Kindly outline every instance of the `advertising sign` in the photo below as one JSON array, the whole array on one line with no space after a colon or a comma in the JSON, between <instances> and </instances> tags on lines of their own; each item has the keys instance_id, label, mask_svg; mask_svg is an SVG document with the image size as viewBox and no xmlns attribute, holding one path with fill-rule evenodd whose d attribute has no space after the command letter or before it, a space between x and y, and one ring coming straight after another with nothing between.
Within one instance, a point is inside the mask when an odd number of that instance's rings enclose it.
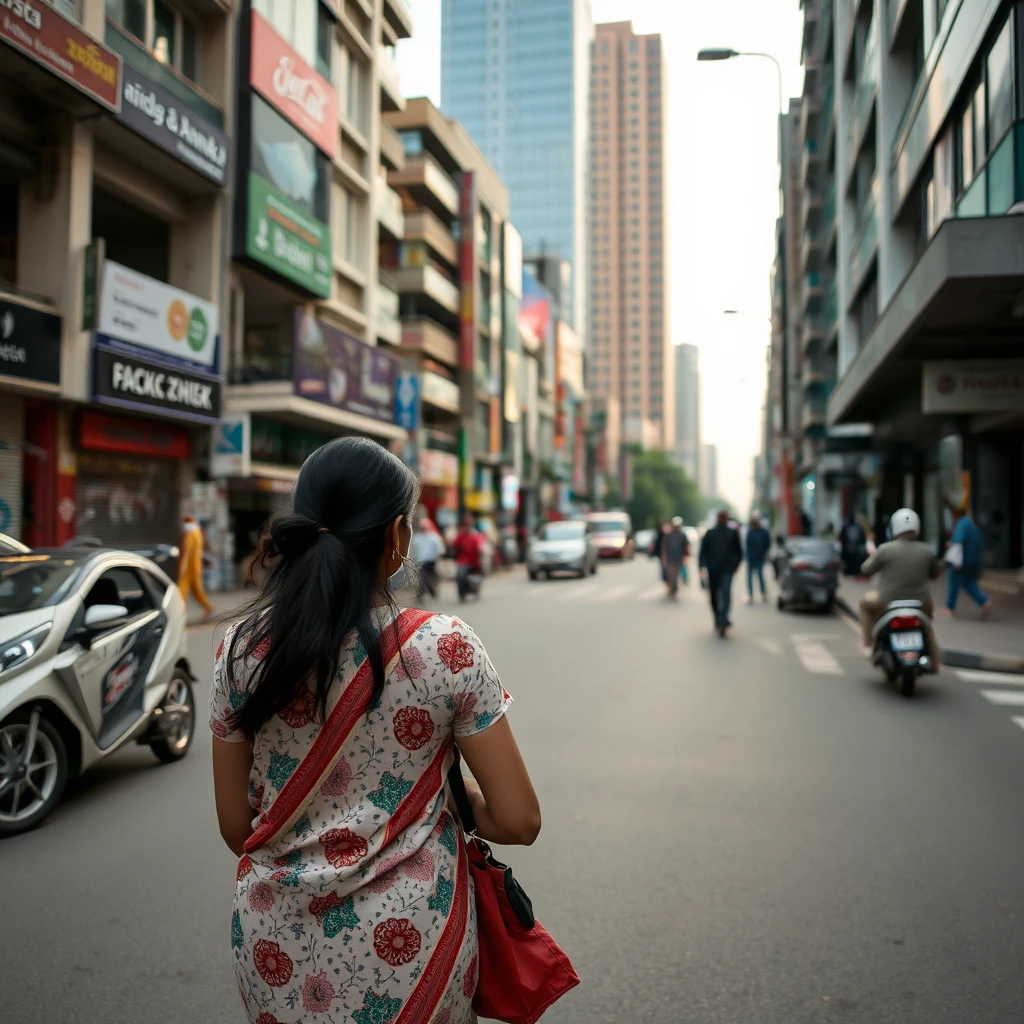
<instances>
[{"instance_id":1,"label":"advertising sign","mask_svg":"<svg viewBox=\"0 0 1024 1024\"><path fill-rule=\"evenodd\" d=\"M218 310L215 304L108 260L104 267L100 304L98 330L111 337L211 368L216 362L216 340L218 325Z\"/></svg>"},{"instance_id":2,"label":"advertising sign","mask_svg":"<svg viewBox=\"0 0 1024 1024\"><path fill-rule=\"evenodd\" d=\"M395 422L395 385L400 366L397 359L317 319L309 312L299 308L295 314L295 340L294 344L295 394L386 423Z\"/></svg>"},{"instance_id":3,"label":"advertising sign","mask_svg":"<svg viewBox=\"0 0 1024 1024\"><path fill-rule=\"evenodd\" d=\"M996 360L924 362L922 376L922 412L927 413L951 413L1024 412L1024 359Z\"/></svg>"},{"instance_id":4,"label":"advertising sign","mask_svg":"<svg viewBox=\"0 0 1024 1024\"><path fill-rule=\"evenodd\" d=\"M82 450L133 454L172 459L188 459L190 454L190 440L188 432L172 426L167 426L151 421L133 419L119 415L110 415L90 410L83 410L80 415L80 446Z\"/></svg>"},{"instance_id":5,"label":"advertising sign","mask_svg":"<svg viewBox=\"0 0 1024 1024\"><path fill-rule=\"evenodd\" d=\"M459 464L458 457L451 453L428 449L422 449L419 454L420 479L422 484L443 487L457 487L459 480Z\"/></svg>"},{"instance_id":6,"label":"advertising sign","mask_svg":"<svg viewBox=\"0 0 1024 1024\"><path fill-rule=\"evenodd\" d=\"M398 378L395 390L395 423L407 430L412 431L417 428L419 417L419 402L420 388L418 376L414 373L401 373Z\"/></svg>"},{"instance_id":7,"label":"advertising sign","mask_svg":"<svg viewBox=\"0 0 1024 1024\"><path fill-rule=\"evenodd\" d=\"M246 254L319 297L328 298L331 293L332 258L330 233L326 225L299 210L285 195L251 171L248 177L248 207L246 237Z\"/></svg>"},{"instance_id":8,"label":"advertising sign","mask_svg":"<svg viewBox=\"0 0 1024 1024\"><path fill-rule=\"evenodd\" d=\"M523 247L522 237L512 224L505 222L503 228L503 264L505 288L510 291L518 298L522 298L523 265L522 258Z\"/></svg>"},{"instance_id":9,"label":"advertising sign","mask_svg":"<svg viewBox=\"0 0 1024 1024\"><path fill-rule=\"evenodd\" d=\"M116 53L94 39L71 21L40 0L0 0L0 38L98 103L114 112L119 110L121 59Z\"/></svg>"},{"instance_id":10,"label":"advertising sign","mask_svg":"<svg viewBox=\"0 0 1024 1024\"><path fill-rule=\"evenodd\" d=\"M4 298L0 300L0 375L55 385L60 385L62 320L59 316Z\"/></svg>"},{"instance_id":11,"label":"advertising sign","mask_svg":"<svg viewBox=\"0 0 1024 1024\"><path fill-rule=\"evenodd\" d=\"M461 237L460 270L461 303L460 308L460 369L472 372L475 362L476 336L475 304L474 300L476 273L475 217L476 209L476 191L473 171L465 171L462 176L462 188L460 200Z\"/></svg>"},{"instance_id":12,"label":"advertising sign","mask_svg":"<svg viewBox=\"0 0 1024 1024\"><path fill-rule=\"evenodd\" d=\"M584 393L584 366L582 341L572 328L562 321L557 321L556 358L559 377L558 384L566 386L576 400L582 400Z\"/></svg>"},{"instance_id":13,"label":"advertising sign","mask_svg":"<svg viewBox=\"0 0 1024 1024\"><path fill-rule=\"evenodd\" d=\"M171 92L127 64L123 66L121 91L122 101L117 120L220 186L227 184L228 140L225 133L185 105Z\"/></svg>"},{"instance_id":14,"label":"advertising sign","mask_svg":"<svg viewBox=\"0 0 1024 1024\"><path fill-rule=\"evenodd\" d=\"M336 92L255 10L251 17L250 85L326 154L332 158L335 154L339 133Z\"/></svg>"},{"instance_id":15,"label":"advertising sign","mask_svg":"<svg viewBox=\"0 0 1024 1024\"><path fill-rule=\"evenodd\" d=\"M112 344L100 333L94 346L93 396L97 402L158 412L179 418L202 422L216 422L220 419L221 399L221 383L218 378L171 367L129 354Z\"/></svg>"},{"instance_id":16,"label":"advertising sign","mask_svg":"<svg viewBox=\"0 0 1024 1024\"><path fill-rule=\"evenodd\" d=\"M226 414L221 422L211 429L211 441L210 474L212 478L244 477L249 475L251 458L251 418L248 412Z\"/></svg>"}]
</instances>

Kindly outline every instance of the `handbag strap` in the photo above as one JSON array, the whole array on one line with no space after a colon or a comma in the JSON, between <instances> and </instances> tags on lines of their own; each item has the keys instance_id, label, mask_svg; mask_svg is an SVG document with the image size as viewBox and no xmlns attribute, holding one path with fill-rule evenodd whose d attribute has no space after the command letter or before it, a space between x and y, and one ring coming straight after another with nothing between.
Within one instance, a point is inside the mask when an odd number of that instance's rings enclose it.
<instances>
[{"instance_id":1,"label":"handbag strap","mask_svg":"<svg viewBox=\"0 0 1024 1024\"><path fill-rule=\"evenodd\" d=\"M453 743L452 747L454 760L447 777L448 785L455 803L459 819L464 832L471 834L475 833L477 825L465 785L461 768L461 757L457 745Z\"/></svg>"}]
</instances>

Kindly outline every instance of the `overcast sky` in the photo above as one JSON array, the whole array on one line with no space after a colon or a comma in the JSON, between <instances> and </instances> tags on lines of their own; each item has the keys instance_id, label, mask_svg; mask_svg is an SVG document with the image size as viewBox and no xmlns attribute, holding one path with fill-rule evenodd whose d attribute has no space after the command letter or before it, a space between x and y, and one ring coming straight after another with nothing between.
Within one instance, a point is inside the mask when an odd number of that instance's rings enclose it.
<instances>
[{"instance_id":1,"label":"overcast sky","mask_svg":"<svg viewBox=\"0 0 1024 1024\"><path fill-rule=\"evenodd\" d=\"M636 32L662 34L668 66L668 138L666 175L671 233L669 241L672 341L696 343L701 349L704 440L719 445L719 491L743 511L751 500L752 458L759 448L770 311L769 277L778 204L776 135L777 89L775 70L768 61L752 58L697 64L697 49L712 46L772 53L782 65L786 98L801 92L800 42L802 18L798 0L591 0L594 22L632 20ZM440 0L409 0L414 20L414 37L401 43L399 57L403 90L407 96L425 95L440 103ZM725 317L721 311L730 307L751 315Z\"/></svg>"}]
</instances>

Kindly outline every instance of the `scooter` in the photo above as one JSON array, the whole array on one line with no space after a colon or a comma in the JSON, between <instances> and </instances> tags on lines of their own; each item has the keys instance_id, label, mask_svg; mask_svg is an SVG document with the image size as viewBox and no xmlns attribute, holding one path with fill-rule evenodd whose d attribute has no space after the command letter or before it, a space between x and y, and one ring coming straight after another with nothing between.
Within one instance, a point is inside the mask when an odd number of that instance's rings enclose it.
<instances>
[{"instance_id":1,"label":"scooter","mask_svg":"<svg viewBox=\"0 0 1024 1024\"><path fill-rule=\"evenodd\" d=\"M930 621L924 612L922 602L915 600L900 600L889 603L885 612L874 627L872 664L881 668L890 682L897 683L901 695L908 698L914 695L918 677L931 668L930 659L926 653L925 632L930 626Z\"/></svg>"}]
</instances>

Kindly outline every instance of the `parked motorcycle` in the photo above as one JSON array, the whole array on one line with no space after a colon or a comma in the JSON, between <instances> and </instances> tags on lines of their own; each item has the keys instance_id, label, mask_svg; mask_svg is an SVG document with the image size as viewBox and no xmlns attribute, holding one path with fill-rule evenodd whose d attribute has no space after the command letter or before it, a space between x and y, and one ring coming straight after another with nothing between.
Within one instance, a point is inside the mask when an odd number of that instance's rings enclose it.
<instances>
[{"instance_id":1,"label":"parked motorcycle","mask_svg":"<svg viewBox=\"0 0 1024 1024\"><path fill-rule=\"evenodd\" d=\"M890 603L873 630L873 650L872 663L881 668L890 682L897 683L901 695L908 698L914 695L918 676L930 668L930 659L926 653L925 632L930 626L930 621L923 611L922 602L914 600L899 600Z\"/></svg>"}]
</instances>

